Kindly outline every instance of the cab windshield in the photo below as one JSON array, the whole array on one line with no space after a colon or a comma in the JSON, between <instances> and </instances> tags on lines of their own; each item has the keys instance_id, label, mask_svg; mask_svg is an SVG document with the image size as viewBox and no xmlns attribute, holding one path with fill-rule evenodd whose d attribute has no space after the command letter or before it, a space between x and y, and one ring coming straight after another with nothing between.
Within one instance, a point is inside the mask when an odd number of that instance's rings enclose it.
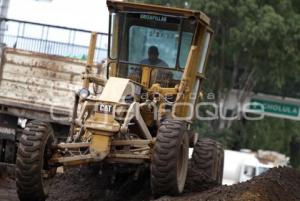
<instances>
[{"instance_id":1,"label":"cab windshield","mask_svg":"<svg viewBox=\"0 0 300 201\"><path fill-rule=\"evenodd\" d=\"M132 63L138 63L152 65L159 67L172 68L176 68L176 65L179 41L179 35L178 31L172 31L164 29L158 29L149 27L137 26L130 26L129 33L129 42L128 61ZM186 32L182 32L182 39L179 57L178 62L178 66L184 69L187 58L192 40L192 33ZM150 54L157 54L157 58L154 58L152 63L149 57L153 56ZM155 62L156 59L159 62Z\"/></svg>"},{"instance_id":2,"label":"cab windshield","mask_svg":"<svg viewBox=\"0 0 300 201\"><path fill-rule=\"evenodd\" d=\"M141 68L144 66L152 67L151 80L152 83L159 82L163 85L169 87L173 87L181 79L182 71L186 64L190 48L192 43L196 20L188 19L179 17L142 13L134 13L122 12L120 13L111 13L111 29L110 31L112 35L118 33L110 41L110 56L109 54L110 59L117 61L117 70L118 76L132 79L140 83L141 73Z\"/></svg>"}]
</instances>

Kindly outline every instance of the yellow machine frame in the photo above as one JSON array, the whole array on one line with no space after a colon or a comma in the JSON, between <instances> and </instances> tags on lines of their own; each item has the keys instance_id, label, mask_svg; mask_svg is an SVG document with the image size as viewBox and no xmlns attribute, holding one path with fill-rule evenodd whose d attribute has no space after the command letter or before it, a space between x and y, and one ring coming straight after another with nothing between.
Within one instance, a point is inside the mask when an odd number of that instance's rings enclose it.
<instances>
[{"instance_id":1,"label":"yellow machine frame","mask_svg":"<svg viewBox=\"0 0 300 201\"><path fill-rule=\"evenodd\" d=\"M146 89L150 93L158 93L164 96L169 95L175 95L176 99L175 104L179 105L173 110L173 114L177 117L185 118L190 115L190 108L184 104L189 103L195 104L200 93L200 83L205 79L205 75L207 59L207 55L209 55L210 43L213 33L212 29L209 26L210 20L203 12L174 8L169 8L153 5L131 3L108 0L107 3L109 10L128 11L138 10L156 14L161 14L181 16L196 19L197 24L192 42L185 67L184 69L176 69L184 72L179 84L172 88L167 88L161 87L159 83L155 83L150 86L151 73L155 68L147 66L142 66L142 72L140 85ZM57 148L64 149L76 149L84 147L89 147L97 153L107 153L104 155L95 155L92 153L82 156L76 156L62 157L59 155L53 157L51 162L67 165L74 165L93 162L96 159L102 159L107 156L106 160L110 161L138 163L151 159L151 155L117 154L109 153L110 146L114 146L131 145L136 146L137 150L145 149L150 149L155 144L155 138L148 137L148 139L142 140L117 140L111 141L112 132L111 134L107 128L101 131L97 131L95 123L91 123L86 128L96 133L93 137L91 143L71 143L59 144ZM93 58L95 50L95 46L97 38L94 32L91 38L89 49L89 53L86 67L86 71L83 75L83 88L89 88L89 82L95 82L101 85L105 85L105 81L91 74L91 67L93 63ZM118 72L117 63L117 59L108 58L107 62L111 69L108 69L110 77L116 77ZM112 32L112 41L118 41L118 31ZM118 48L115 42L110 51L117 53ZM101 118L95 116L93 122L102 121ZM109 117L110 121L109 125L114 125L114 120ZM145 115L145 124L152 124L147 121L147 115ZM190 122L194 117L194 113L191 118L186 120Z\"/></svg>"}]
</instances>

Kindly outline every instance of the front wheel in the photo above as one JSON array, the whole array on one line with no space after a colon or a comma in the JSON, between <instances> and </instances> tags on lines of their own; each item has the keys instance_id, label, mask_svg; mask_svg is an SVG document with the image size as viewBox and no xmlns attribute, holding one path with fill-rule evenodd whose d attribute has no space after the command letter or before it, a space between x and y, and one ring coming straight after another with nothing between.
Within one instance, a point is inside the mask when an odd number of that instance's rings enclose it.
<instances>
[{"instance_id":1,"label":"front wheel","mask_svg":"<svg viewBox=\"0 0 300 201\"><path fill-rule=\"evenodd\" d=\"M51 125L43 122L37 121L33 121L28 123L21 136L17 155L16 168L16 178L17 190L20 201L44 201L46 198L48 193L49 181L56 173L56 168L51 166L49 163L49 159L51 158L52 154L51 146L54 142L54 136L53 131Z\"/></svg>"},{"instance_id":2,"label":"front wheel","mask_svg":"<svg viewBox=\"0 0 300 201\"><path fill-rule=\"evenodd\" d=\"M173 120L167 120L163 122L158 131L156 140L153 152L153 156L151 166L151 184L152 192L154 196L165 195L175 195L179 194L183 191L185 184L187 173L188 163L188 159L189 137L187 131L187 124L181 121Z\"/></svg>"}]
</instances>

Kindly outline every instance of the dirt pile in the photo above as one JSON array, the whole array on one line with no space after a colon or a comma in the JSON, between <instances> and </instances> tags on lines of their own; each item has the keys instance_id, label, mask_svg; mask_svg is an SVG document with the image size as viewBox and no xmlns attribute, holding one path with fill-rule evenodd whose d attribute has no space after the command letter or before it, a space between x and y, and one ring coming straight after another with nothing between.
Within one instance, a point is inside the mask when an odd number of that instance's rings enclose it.
<instances>
[{"instance_id":1,"label":"dirt pile","mask_svg":"<svg viewBox=\"0 0 300 201\"><path fill-rule=\"evenodd\" d=\"M49 198L48 197L47 201L72 201L76 200L87 201L143 201L149 201L151 193L150 189L150 185L148 181L144 181L142 178L137 180L133 180L131 176L125 175L120 175L115 180L113 184L111 182L112 178L105 175L95 174L95 172L87 170L86 168L73 168L68 170L63 174L58 174L51 183ZM149 176L144 175L143 179L144 178Z\"/></svg>"},{"instance_id":2,"label":"dirt pile","mask_svg":"<svg viewBox=\"0 0 300 201\"><path fill-rule=\"evenodd\" d=\"M82 169L76 168L67 171L63 174L58 174L52 182L50 189L50 194L47 201L71 201L75 200L88 201L150 201L151 199L149 180L149 175L144 175L143 179L135 180L129 179L125 176L119 178L113 186L106 181L112 179L100 175L96 175ZM275 168L247 182L231 186L222 186L214 188L210 190L203 191L203 185L194 183L193 190L199 190L203 192L187 192L181 196L177 197L163 197L154 201L300 201L300 172L290 168ZM0 179L0 201L17 201L15 181L7 177Z\"/></svg>"},{"instance_id":3,"label":"dirt pile","mask_svg":"<svg viewBox=\"0 0 300 201\"><path fill-rule=\"evenodd\" d=\"M187 193L179 197L165 197L155 200L158 201L300 201L300 172L290 168L275 168L247 182L230 186L222 186L206 191L197 193L193 192Z\"/></svg>"}]
</instances>

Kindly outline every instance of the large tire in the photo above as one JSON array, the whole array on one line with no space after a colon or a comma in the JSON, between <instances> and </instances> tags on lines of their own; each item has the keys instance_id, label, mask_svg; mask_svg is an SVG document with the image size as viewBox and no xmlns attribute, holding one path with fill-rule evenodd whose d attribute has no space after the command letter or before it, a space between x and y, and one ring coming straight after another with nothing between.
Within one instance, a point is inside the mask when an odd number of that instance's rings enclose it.
<instances>
[{"instance_id":1,"label":"large tire","mask_svg":"<svg viewBox=\"0 0 300 201\"><path fill-rule=\"evenodd\" d=\"M187 174L188 164L188 157L189 137L187 131L187 124L181 121L171 120L165 120L161 125L158 131L156 140L153 152L153 156L151 166L151 184L152 192L154 196L166 195L176 195L182 193L185 183Z\"/></svg>"},{"instance_id":2,"label":"large tire","mask_svg":"<svg viewBox=\"0 0 300 201\"><path fill-rule=\"evenodd\" d=\"M189 166L188 176L187 181L186 191L199 191L206 190L213 187L218 186L222 184L223 173L224 157L224 150L222 144L219 143L211 139L199 139L195 145L191 160Z\"/></svg>"},{"instance_id":3,"label":"large tire","mask_svg":"<svg viewBox=\"0 0 300 201\"><path fill-rule=\"evenodd\" d=\"M56 168L50 166L47 159L50 159L52 154L51 146L54 142L54 136L52 128L49 124L38 121L33 121L28 123L21 136L17 155L16 166L16 178L17 190L20 201L43 201L47 198L48 190L47 182L50 178L54 176L56 172ZM45 175L49 176L46 180Z\"/></svg>"}]
</instances>

